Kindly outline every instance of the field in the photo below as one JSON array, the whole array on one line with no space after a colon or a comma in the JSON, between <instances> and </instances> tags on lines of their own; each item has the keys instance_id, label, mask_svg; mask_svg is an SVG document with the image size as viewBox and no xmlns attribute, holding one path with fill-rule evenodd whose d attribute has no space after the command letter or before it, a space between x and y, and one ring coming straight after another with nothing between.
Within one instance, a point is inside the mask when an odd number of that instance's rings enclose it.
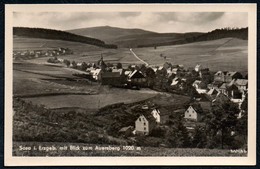
<instances>
[{"instance_id":1,"label":"field","mask_svg":"<svg viewBox=\"0 0 260 169\"><path fill-rule=\"evenodd\" d=\"M246 153L233 153L229 150L213 149L209 149L187 148L167 148L145 147L141 147L140 146L141 150L136 150L137 146L134 146L134 150L123 150L123 146L114 145L110 145L112 147L120 148L120 150L106 151L108 150L95 150L96 146L101 147L105 147L109 145L88 144L82 143L63 143L51 142L47 143L27 142L14 142L14 146L13 153L14 156L165 156L174 157L183 156L190 157L194 156L199 157L197 156L217 157L226 156L224 157L233 156L246 156ZM45 151L47 150L37 151L32 150L30 151L25 151L19 150L19 146L28 147L32 147L34 146L38 148L39 146L44 147L54 147L58 150L53 150ZM69 150L59 150L59 148L65 146L69 147L72 146L80 146L80 151L75 151ZM83 147L92 147L92 150L83 150Z\"/></svg>"},{"instance_id":2,"label":"field","mask_svg":"<svg viewBox=\"0 0 260 169\"><path fill-rule=\"evenodd\" d=\"M222 39L210 41L198 42L189 44L172 46L157 47L157 49L151 48L138 48L134 49L135 53L142 59L152 65L160 65L166 62L170 62L174 64L182 64L186 67L193 67L197 64L201 64L202 66L210 68L210 70L215 71L221 70L234 71L239 71L244 72L248 70L247 59L248 52L247 41L245 40L241 40L233 38L226 38ZM160 53L167 58L165 59L160 57Z\"/></svg>"},{"instance_id":3,"label":"field","mask_svg":"<svg viewBox=\"0 0 260 169\"><path fill-rule=\"evenodd\" d=\"M28 98L24 98L24 100L29 101L30 101L35 104L43 104L48 108L52 109L72 107L88 109L96 109L109 105L117 103L131 103L140 101L145 100L152 97L157 95L157 92L154 92L149 90L143 89L145 90L136 90L114 89L105 89L106 91L105 90L104 92L104 87L101 87L99 94L95 95L64 95L50 96L36 97Z\"/></svg>"},{"instance_id":4,"label":"field","mask_svg":"<svg viewBox=\"0 0 260 169\"><path fill-rule=\"evenodd\" d=\"M202 66L210 68L210 70L215 71L221 70L234 71L247 72L248 68L248 64L247 60L248 56L248 41L234 38L225 38L217 40L199 42L181 45L156 47L158 48L156 49L150 47L144 48L133 48L134 52L142 59L152 65L161 65L167 61L176 64L183 64L185 68L193 67L197 64L201 64ZM130 64L143 64L131 54L128 48L110 49L106 49L84 44L72 42L28 38L14 38L14 43L15 49L24 49L22 48L34 49L35 45L42 46L42 49L46 48L61 47L67 47L74 51L73 55L60 56L62 58L72 60L79 62L95 62L100 59L101 54L103 56L105 62L116 63L121 62L125 68ZM45 58L39 58L31 60L29 61L35 63L39 62L42 63ZM159 55L167 56L165 59ZM22 43L24 39L26 43Z\"/></svg>"}]
</instances>

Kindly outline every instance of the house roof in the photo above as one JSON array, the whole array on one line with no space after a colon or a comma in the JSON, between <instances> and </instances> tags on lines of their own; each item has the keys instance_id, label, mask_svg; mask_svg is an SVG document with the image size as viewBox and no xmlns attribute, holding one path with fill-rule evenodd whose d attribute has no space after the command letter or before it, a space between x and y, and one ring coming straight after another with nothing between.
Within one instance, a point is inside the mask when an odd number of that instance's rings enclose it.
<instances>
[{"instance_id":1,"label":"house roof","mask_svg":"<svg viewBox=\"0 0 260 169\"><path fill-rule=\"evenodd\" d=\"M144 78L144 76L143 73L137 70L133 71L130 75L129 73L129 78L131 78L137 73L141 74Z\"/></svg>"},{"instance_id":2,"label":"house roof","mask_svg":"<svg viewBox=\"0 0 260 169\"><path fill-rule=\"evenodd\" d=\"M129 129L133 129L133 127L131 126L127 126L129 127L124 127L119 130L119 132L124 132L128 130Z\"/></svg>"},{"instance_id":3,"label":"house roof","mask_svg":"<svg viewBox=\"0 0 260 169\"><path fill-rule=\"evenodd\" d=\"M218 88L222 89L226 89L227 87L227 83L224 83Z\"/></svg>"},{"instance_id":4,"label":"house roof","mask_svg":"<svg viewBox=\"0 0 260 169\"><path fill-rule=\"evenodd\" d=\"M179 68L174 68L173 70L172 68L172 73L176 74L177 72L178 70L179 72Z\"/></svg>"},{"instance_id":5,"label":"house roof","mask_svg":"<svg viewBox=\"0 0 260 169\"><path fill-rule=\"evenodd\" d=\"M91 73L94 75L98 75L101 71L101 69L94 69L96 70L91 70Z\"/></svg>"},{"instance_id":6,"label":"house roof","mask_svg":"<svg viewBox=\"0 0 260 169\"><path fill-rule=\"evenodd\" d=\"M237 72L228 72L227 71L226 76L231 76L231 77L235 75Z\"/></svg>"},{"instance_id":7,"label":"house roof","mask_svg":"<svg viewBox=\"0 0 260 169\"><path fill-rule=\"evenodd\" d=\"M248 80L246 79L238 79L235 81L235 85L244 86L246 86L248 84Z\"/></svg>"},{"instance_id":8,"label":"house roof","mask_svg":"<svg viewBox=\"0 0 260 169\"><path fill-rule=\"evenodd\" d=\"M229 100L230 100L228 96L223 93L218 93L216 97L212 102L225 102Z\"/></svg>"},{"instance_id":9,"label":"house roof","mask_svg":"<svg viewBox=\"0 0 260 169\"><path fill-rule=\"evenodd\" d=\"M201 113L198 108L198 107L194 105L190 105L186 110L187 111L191 106L197 113Z\"/></svg>"},{"instance_id":10,"label":"house roof","mask_svg":"<svg viewBox=\"0 0 260 169\"><path fill-rule=\"evenodd\" d=\"M171 86L173 86L179 83L179 79L180 78L176 77L172 80Z\"/></svg>"},{"instance_id":11,"label":"house roof","mask_svg":"<svg viewBox=\"0 0 260 169\"><path fill-rule=\"evenodd\" d=\"M155 118L150 114L152 113L144 113L142 114L138 117L139 119L140 116L144 116L147 120L149 122L151 122L154 123L152 122L156 123L156 122Z\"/></svg>"},{"instance_id":12,"label":"house roof","mask_svg":"<svg viewBox=\"0 0 260 169\"><path fill-rule=\"evenodd\" d=\"M124 74L128 76L128 75L132 73L132 71L125 71Z\"/></svg>"},{"instance_id":13,"label":"house roof","mask_svg":"<svg viewBox=\"0 0 260 169\"><path fill-rule=\"evenodd\" d=\"M198 68L202 66L198 64L194 67L197 68Z\"/></svg>"},{"instance_id":14,"label":"house roof","mask_svg":"<svg viewBox=\"0 0 260 169\"><path fill-rule=\"evenodd\" d=\"M219 71L214 74L218 76L223 74L223 72L221 71Z\"/></svg>"},{"instance_id":15,"label":"house roof","mask_svg":"<svg viewBox=\"0 0 260 169\"><path fill-rule=\"evenodd\" d=\"M195 80L193 83L193 85L198 85L202 82L199 80Z\"/></svg>"}]
</instances>

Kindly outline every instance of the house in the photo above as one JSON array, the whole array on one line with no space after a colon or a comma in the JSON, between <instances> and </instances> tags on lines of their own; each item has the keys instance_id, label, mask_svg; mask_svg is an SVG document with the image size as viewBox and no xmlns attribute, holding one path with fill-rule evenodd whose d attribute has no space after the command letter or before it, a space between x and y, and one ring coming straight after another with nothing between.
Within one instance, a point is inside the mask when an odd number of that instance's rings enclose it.
<instances>
[{"instance_id":1,"label":"house","mask_svg":"<svg viewBox=\"0 0 260 169\"><path fill-rule=\"evenodd\" d=\"M237 72L233 72L221 71L217 71L219 72L215 73L214 77L214 81L219 81L229 83L234 79L241 79L242 77L241 73Z\"/></svg>"},{"instance_id":2,"label":"house","mask_svg":"<svg viewBox=\"0 0 260 169\"><path fill-rule=\"evenodd\" d=\"M230 101L230 98L228 97L229 96L223 93L218 93L214 100L212 100L212 105L218 104L218 103L222 104Z\"/></svg>"},{"instance_id":3,"label":"house","mask_svg":"<svg viewBox=\"0 0 260 169\"><path fill-rule=\"evenodd\" d=\"M229 83L230 82L234 79L241 79L243 77L241 73L237 72L227 72L226 76L225 77L225 82Z\"/></svg>"},{"instance_id":4,"label":"house","mask_svg":"<svg viewBox=\"0 0 260 169\"><path fill-rule=\"evenodd\" d=\"M188 108L184 113L184 118L188 120L196 121L196 122L201 120L201 112L200 112L197 110L195 110L194 106L189 106Z\"/></svg>"},{"instance_id":5,"label":"house","mask_svg":"<svg viewBox=\"0 0 260 169\"><path fill-rule=\"evenodd\" d=\"M76 67L81 67L82 66L82 62L80 62L76 64L78 66Z\"/></svg>"},{"instance_id":6,"label":"house","mask_svg":"<svg viewBox=\"0 0 260 169\"><path fill-rule=\"evenodd\" d=\"M156 122L154 117L150 114L146 115L143 114L138 117L138 118L135 122L135 126L136 134L139 135L149 135L156 125Z\"/></svg>"},{"instance_id":7,"label":"house","mask_svg":"<svg viewBox=\"0 0 260 169\"><path fill-rule=\"evenodd\" d=\"M91 73L93 78L98 81L102 80L101 79L101 75L102 71L101 69L92 69L94 70L90 70L90 74Z\"/></svg>"},{"instance_id":8,"label":"house","mask_svg":"<svg viewBox=\"0 0 260 169\"><path fill-rule=\"evenodd\" d=\"M127 76L128 76L133 72L131 71L126 70L125 72L124 70L124 75Z\"/></svg>"},{"instance_id":9,"label":"house","mask_svg":"<svg viewBox=\"0 0 260 169\"><path fill-rule=\"evenodd\" d=\"M145 77L141 71L136 70L134 71L130 74L128 75L127 80L129 82L132 84L137 85L142 85L146 82L146 78Z\"/></svg>"},{"instance_id":10,"label":"house","mask_svg":"<svg viewBox=\"0 0 260 169\"><path fill-rule=\"evenodd\" d=\"M219 88L223 83L224 82L219 81L216 81L212 82L212 83L207 85L208 89L214 89L218 90Z\"/></svg>"},{"instance_id":11,"label":"house","mask_svg":"<svg viewBox=\"0 0 260 169\"><path fill-rule=\"evenodd\" d=\"M219 71L215 73L214 76L214 81L217 82L225 82L225 72Z\"/></svg>"},{"instance_id":12,"label":"house","mask_svg":"<svg viewBox=\"0 0 260 169\"><path fill-rule=\"evenodd\" d=\"M164 124L168 122L169 120L169 113L166 109L162 108L158 109L156 108L154 109L153 109L151 113L152 115L155 119L157 123Z\"/></svg>"},{"instance_id":13,"label":"house","mask_svg":"<svg viewBox=\"0 0 260 169\"><path fill-rule=\"evenodd\" d=\"M219 88L219 92L226 94L227 94L227 87L228 87L227 83L223 83Z\"/></svg>"},{"instance_id":14,"label":"house","mask_svg":"<svg viewBox=\"0 0 260 169\"><path fill-rule=\"evenodd\" d=\"M119 134L127 137L132 135L132 133L134 129L134 127L132 126L127 126L129 127L124 127L119 130Z\"/></svg>"},{"instance_id":15,"label":"house","mask_svg":"<svg viewBox=\"0 0 260 169\"><path fill-rule=\"evenodd\" d=\"M203 82L199 80L195 80L192 85L196 90L199 94L204 93L208 92L207 91L207 85Z\"/></svg>"},{"instance_id":16,"label":"house","mask_svg":"<svg viewBox=\"0 0 260 169\"><path fill-rule=\"evenodd\" d=\"M241 92L237 86L233 84L234 85L229 86L227 90L228 96L229 96L231 101L235 103L242 104L242 103L244 99L242 90Z\"/></svg>"},{"instance_id":17,"label":"house","mask_svg":"<svg viewBox=\"0 0 260 169\"><path fill-rule=\"evenodd\" d=\"M101 73L101 84L104 85L121 85L122 83L122 78L119 72L105 72Z\"/></svg>"},{"instance_id":18,"label":"house","mask_svg":"<svg viewBox=\"0 0 260 169\"><path fill-rule=\"evenodd\" d=\"M172 81L171 86L175 86L179 84L181 80L177 77L175 77Z\"/></svg>"},{"instance_id":19,"label":"house","mask_svg":"<svg viewBox=\"0 0 260 169\"><path fill-rule=\"evenodd\" d=\"M248 80L246 79L236 79L236 82L235 80L234 85L236 85L240 91L247 91L248 87Z\"/></svg>"},{"instance_id":20,"label":"house","mask_svg":"<svg viewBox=\"0 0 260 169\"><path fill-rule=\"evenodd\" d=\"M180 70L179 68L173 68L172 71L172 73L176 75L179 74Z\"/></svg>"},{"instance_id":21,"label":"house","mask_svg":"<svg viewBox=\"0 0 260 169\"><path fill-rule=\"evenodd\" d=\"M197 73L198 72L202 69L202 66L198 64L197 64L194 69Z\"/></svg>"}]
</instances>

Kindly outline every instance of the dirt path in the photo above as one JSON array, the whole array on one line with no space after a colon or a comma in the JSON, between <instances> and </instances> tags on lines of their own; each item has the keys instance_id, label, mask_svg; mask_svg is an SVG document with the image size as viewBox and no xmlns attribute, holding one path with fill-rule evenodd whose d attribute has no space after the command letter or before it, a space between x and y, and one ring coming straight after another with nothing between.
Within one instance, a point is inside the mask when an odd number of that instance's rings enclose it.
<instances>
[{"instance_id":1,"label":"dirt path","mask_svg":"<svg viewBox=\"0 0 260 169\"><path fill-rule=\"evenodd\" d=\"M132 49L131 47L130 49L129 49L132 54L140 61L143 62L147 67L149 64L137 56Z\"/></svg>"}]
</instances>

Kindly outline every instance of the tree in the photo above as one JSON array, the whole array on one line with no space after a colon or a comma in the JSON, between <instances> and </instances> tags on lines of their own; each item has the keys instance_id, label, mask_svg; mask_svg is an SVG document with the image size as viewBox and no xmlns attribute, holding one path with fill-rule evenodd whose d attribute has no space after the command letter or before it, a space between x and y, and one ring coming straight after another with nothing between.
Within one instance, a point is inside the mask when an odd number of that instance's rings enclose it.
<instances>
[{"instance_id":1,"label":"tree","mask_svg":"<svg viewBox=\"0 0 260 169\"><path fill-rule=\"evenodd\" d=\"M119 64L118 62L116 66L117 68L118 69L122 69L122 65L119 61Z\"/></svg>"},{"instance_id":2,"label":"tree","mask_svg":"<svg viewBox=\"0 0 260 169\"><path fill-rule=\"evenodd\" d=\"M70 65L70 61L65 59L63 62L65 63L68 68Z\"/></svg>"},{"instance_id":3,"label":"tree","mask_svg":"<svg viewBox=\"0 0 260 169\"><path fill-rule=\"evenodd\" d=\"M226 146L230 147L232 144L232 142L231 132L234 131L238 121L238 117L239 111L238 106L230 101L226 102L214 104L214 106L212 106L212 112L211 116L208 117L208 129L212 131L212 136L211 134L212 139L216 138L218 134L219 135L220 135L221 140L220 141L221 147L223 150L224 146Z\"/></svg>"},{"instance_id":4,"label":"tree","mask_svg":"<svg viewBox=\"0 0 260 169\"><path fill-rule=\"evenodd\" d=\"M77 65L75 61L72 61L72 66L73 68L77 68Z\"/></svg>"},{"instance_id":5,"label":"tree","mask_svg":"<svg viewBox=\"0 0 260 169\"><path fill-rule=\"evenodd\" d=\"M155 78L156 76L154 71L151 67L147 67L149 68L146 68L145 73L147 81L148 88L149 87L153 87Z\"/></svg>"},{"instance_id":6,"label":"tree","mask_svg":"<svg viewBox=\"0 0 260 169\"><path fill-rule=\"evenodd\" d=\"M236 129L237 127L237 132L241 135L243 136L243 144L247 144L248 128L248 96L246 95L245 99L241 105L241 117L238 121L237 125Z\"/></svg>"},{"instance_id":7,"label":"tree","mask_svg":"<svg viewBox=\"0 0 260 169\"><path fill-rule=\"evenodd\" d=\"M84 62L83 62L80 68L81 70L85 71L87 68L87 64Z\"/></svg>"},{"instance_id":8,"label":"tree","mask_svg":"<svg viewBox=\"0 0 260 169\"><path fill-rule=\"evenodd\" d=\"M170 128L166 134L167 142L171 147L180 148L185 148L190 147L190 138L188 132L181 119L181 117L179 117L178 120L175 121L174 125Z\"/></svg>"},{"instance_id":9,"label":"tree","mask_svg":"<svg viewBox=\"0 0 260 169\"><path fill-rule=\"evenodd\" d=\"M195 130L194 136L192 140L192 147L197 148L205 148L207 144L207 137L205 133L205 128L201 127L196 127Z\"/></svg>"}]
</instances>

